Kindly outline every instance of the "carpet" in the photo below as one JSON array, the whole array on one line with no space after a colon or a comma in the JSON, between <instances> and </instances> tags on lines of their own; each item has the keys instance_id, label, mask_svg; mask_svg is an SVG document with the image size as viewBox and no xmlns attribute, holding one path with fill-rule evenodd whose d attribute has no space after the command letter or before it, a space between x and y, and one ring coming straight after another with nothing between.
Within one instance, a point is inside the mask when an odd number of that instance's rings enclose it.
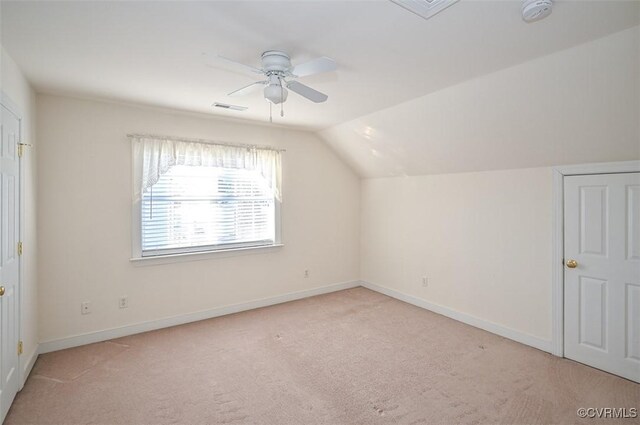
<instances>
[{"instance_id":1,"label":"carpet","mask_svg":"<svg viewBox=\"0 0 640 425\"><path fill-rule=\"evenodd\" d=\"M562 359L363 288L355 288L311 298L47 354L40 356L23 390L18 394L4 424L270 424L485 424L610 423L614 420L579 419L575 411L581 407L640 408L640 385L569 360ZM625 419L622 423L639 423L640 419Z\"/></svg>"}]
</instances>

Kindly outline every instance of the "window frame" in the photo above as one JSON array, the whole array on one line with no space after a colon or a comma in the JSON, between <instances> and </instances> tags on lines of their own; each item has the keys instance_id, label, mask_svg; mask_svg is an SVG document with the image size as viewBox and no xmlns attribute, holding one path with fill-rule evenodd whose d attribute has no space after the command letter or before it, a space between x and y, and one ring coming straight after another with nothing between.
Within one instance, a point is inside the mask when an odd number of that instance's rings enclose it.
<instances>
[{"instance_id":1,"label":"window frame","mask_svg":"<svg viewBox=\"0 0 640 425\"><path fill-rule=\"evenodd\" d=\"M251 251L263 250L266 248L276 248L284 246L282 239L282 221L281 219L282 203L274 196L274 231L275 231L273 243L259 243L259 241L230 244L191 247L167 249L162 252L155 255L149 255L143 256L142 247L142 199L133 199L132 212L132 255L129 261L138 261L159 260L163 263L170 259L170 262L188 259L192 257L205 258L222 254L245 253ZM136 167L140 167L142 164L132 164Z\"/></svg>"}]
</instances>

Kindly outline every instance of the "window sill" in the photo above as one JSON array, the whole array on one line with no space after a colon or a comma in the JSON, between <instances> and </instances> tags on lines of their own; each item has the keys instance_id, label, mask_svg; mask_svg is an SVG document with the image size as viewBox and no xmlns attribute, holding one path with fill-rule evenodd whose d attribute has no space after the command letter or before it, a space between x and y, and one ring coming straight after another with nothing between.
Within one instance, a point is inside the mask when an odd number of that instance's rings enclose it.
<instances>
[{"instance_id":1,"label":"window sill","mask_svg":"<svg viewBox=\"0 0 640 425\"><path fill-rule=\"evenodd\" d=\"M148 265L154 265L167 264L181 262L209 260L207 259L234 257L236 256L254 254L283 247L285 244L278 244L255 246L224 249L207 251L192 252L152 256L146 257L136 257L129 259L132 264L141 266Z\"/></svg>"}]
</instances>

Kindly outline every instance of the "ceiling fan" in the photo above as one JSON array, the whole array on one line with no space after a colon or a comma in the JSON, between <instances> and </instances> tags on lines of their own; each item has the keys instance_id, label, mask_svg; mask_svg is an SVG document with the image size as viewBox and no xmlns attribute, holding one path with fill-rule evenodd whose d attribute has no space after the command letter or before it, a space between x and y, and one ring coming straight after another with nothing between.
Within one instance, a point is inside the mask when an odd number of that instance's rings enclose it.
<instances>
[{"instance_id":1,"label":"ceiling fan","mask_svg":"<svg viewBox=\"0 0 640 425\"><path fill-rule=\"evenodd\" d=\"M286 101L290 90L315 103L321 103L329 99L327 95L297 81L298 78L336 70L337 66L334 60L327 57L320 57L295 66L291 64L290 57L284 52L276 50L264 51L261 57L262 68L258 68L236 62L225 57L219 56L217 57L240 70L246 71L266 77L264 80L258 81L231 92L227 96L240 96L250 94L260 87L264 87L263 93L266 100L272 105L281 104Z\"/></svg>"}]
</instances>

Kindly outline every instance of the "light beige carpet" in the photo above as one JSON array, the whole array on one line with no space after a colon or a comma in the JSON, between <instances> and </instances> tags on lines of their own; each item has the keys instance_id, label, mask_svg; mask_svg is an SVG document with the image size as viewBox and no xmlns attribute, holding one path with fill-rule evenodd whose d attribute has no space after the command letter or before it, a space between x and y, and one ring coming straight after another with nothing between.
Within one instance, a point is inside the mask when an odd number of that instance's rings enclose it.
<instances>
[{"instance_id":1,"label":"light beige carpet","mask_svg":"<svg viewBox=\"0 0 640 425\"><path fill-rule=\"evenodd\" d=\"M559 358L362 288L357 288L284 304L40 356L23 391L17 397L5 425L26 424L452 424L506 423L513 424L577 423L577 407L640 407L640 385L591 368ZM584 419L582 423L612 423L612 420ZM638 423L638 419L626 419L622 423Z\"/></svg>"}]
</instances>

